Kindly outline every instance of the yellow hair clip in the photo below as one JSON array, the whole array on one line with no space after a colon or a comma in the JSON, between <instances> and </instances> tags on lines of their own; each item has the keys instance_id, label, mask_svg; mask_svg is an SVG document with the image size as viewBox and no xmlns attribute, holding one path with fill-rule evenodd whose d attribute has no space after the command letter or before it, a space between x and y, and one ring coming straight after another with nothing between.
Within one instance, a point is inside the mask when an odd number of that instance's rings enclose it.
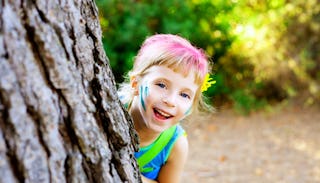
<instances>
[{"instance_id":1,"label":"yellow hair clip","mask_svg":"<svg viewBox=\"0 0 320 183\"><path fill-rule=\"evenodd\" d=\"M217 82L211 78L210 79L210 74L207 73L205 76L204 82L203 83L201 87L201 91L203 92L207 91L207 89L211 87L211 85L215 84Z\"/></svg>"}]
</instances>

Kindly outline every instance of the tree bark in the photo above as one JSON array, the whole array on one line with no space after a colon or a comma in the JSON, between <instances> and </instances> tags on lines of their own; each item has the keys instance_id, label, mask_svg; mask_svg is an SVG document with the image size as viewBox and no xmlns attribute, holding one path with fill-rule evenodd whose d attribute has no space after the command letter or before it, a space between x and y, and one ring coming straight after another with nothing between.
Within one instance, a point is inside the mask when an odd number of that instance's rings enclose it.
<instances>
[{"instance_id":1,"label":"tree bark","mask_svg":"<svg viewBox=\"0 0 320 183\"><path fill-rule=\"evenodd\" d=\"M6 183L17 182L27 182L34 183L55 182L59 183L68 182L141 182L140 176L133 154L137 147L138 139L130 117L125 111L117 96L113 74L110 69L108 60L103 49L101 38L101 29L98 17L98 10L93 0L0 0L0 136L0 182Z\"/></svg>"}]
</instances>

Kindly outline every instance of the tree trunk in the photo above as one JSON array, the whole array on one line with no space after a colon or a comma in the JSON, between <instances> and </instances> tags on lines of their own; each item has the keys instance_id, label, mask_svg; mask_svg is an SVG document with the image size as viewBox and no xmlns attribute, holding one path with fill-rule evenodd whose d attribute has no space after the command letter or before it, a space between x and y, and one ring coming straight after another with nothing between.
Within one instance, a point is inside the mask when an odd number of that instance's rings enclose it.
<instances>
[{"instance_id":1,"label":"tree trunk","mask_svg":"<svg viewBox=\"0 0 320 183\"><path fill-rule=\"evenodd\" d=\"M62 183L67 182L141 182L136 162L133 155L137 147L138 139L130 118L120 103L116 92L114 78L102 45L100 24L98 18L98 10L93 0L0 0L0 100L0 183L23 182L37 183L52 182Z\"/></svg>"}]
</instances>

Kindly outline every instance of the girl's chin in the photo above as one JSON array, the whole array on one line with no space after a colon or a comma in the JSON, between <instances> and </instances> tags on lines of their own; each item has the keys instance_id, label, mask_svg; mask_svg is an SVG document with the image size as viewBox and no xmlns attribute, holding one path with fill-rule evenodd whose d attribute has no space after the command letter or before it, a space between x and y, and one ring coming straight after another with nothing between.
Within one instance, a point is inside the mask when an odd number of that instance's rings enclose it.
<instances>
[{"instance_id":1,"label":"girl's chin","mask_svg":"<svg viewBox=\"0 0 320 183\"><path fill-rule=\"evenodd\" d=\"M170 127L172 126L166 126L168 125L163 126L165 125L150 124L149 123L148 128L156 133L161 133Z\"/></svg>"}]
</instances>

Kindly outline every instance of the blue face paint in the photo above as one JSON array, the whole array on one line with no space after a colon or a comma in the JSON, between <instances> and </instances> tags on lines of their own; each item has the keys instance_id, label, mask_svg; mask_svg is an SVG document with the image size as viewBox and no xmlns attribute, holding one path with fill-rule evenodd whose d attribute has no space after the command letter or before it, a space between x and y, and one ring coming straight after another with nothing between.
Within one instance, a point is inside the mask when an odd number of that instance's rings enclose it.
<instances>
[{"instance_id":1,"label":"blue face paint","mask_svg":"<svg viewBox=\"0 0 320 183\"><path fill-rule=\"evenodd\" d=\"M183 114L186 115L186 116L190 114L191 114L192 107L191 107Z\"/></svg>"},{"instance_id":2,"label":"blue face paint","mask_svg":"<svg viewBox=\"0 0 320 183\"><path fill-rule=\"evenodd\" d=\"M145 96L146 98L149 94L149 90L148 86L145 86L144 91Z\"/></svg>"},{"instance_id":3,"label":"blue face paint","mask_svg":"<svg viewBox=\"0 0 320 183\"><path fill-rule=\"evenodd\" d=\"M143 97L143 93L144 89L143 91L143 86L140 86L140 93L139 91L140 95L140 101L142 106L144 110L145 112L146 110L146 108L145 103Z\"/></svg>"}]
</instances>

